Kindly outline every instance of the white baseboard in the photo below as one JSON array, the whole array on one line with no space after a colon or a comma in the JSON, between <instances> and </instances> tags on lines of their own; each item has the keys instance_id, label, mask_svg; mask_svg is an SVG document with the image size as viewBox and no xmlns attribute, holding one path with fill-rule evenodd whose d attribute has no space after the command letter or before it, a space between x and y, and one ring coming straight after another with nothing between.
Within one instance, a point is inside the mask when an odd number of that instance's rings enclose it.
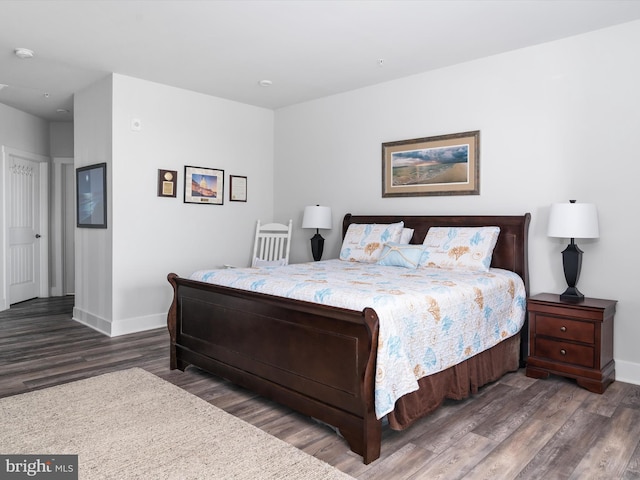
<instances>
[{"instance_id":1,"label":"white baseboard","mask_svg":"<svg viewBox=\"0 0 640 480\"><path fill-rule=\"evenodd\" d=\"M111 323L109 320L102 318L80 309L74 306L72 316L73 320L84 325L88 326L93 329L108 336L111 336Z\"/></svg>"},{"instance_id":2,"label":"white baseboard","mask_svg":"<svg viewBox=\"0 0 640 480\"><path fill-rule=\"evenodd\" d=\"M167 314L164 313L120 320L110 320L99 317L75 307L73 308L73 320L90 327L105 335L112 337L154 329L163 327L166 328L166 322Z\"/></svg>"},{"instance_id":3,"label":"white baseboard","mask_svg":"<svg viewBox=\"0 0 640 480\"><path fill-rule=\"evenodd\" d=\"M149 315L141 317L132 318L116 321L112 324L111 336L116 336L139 332L149 330L160 328L167 328L167 313L162 313L160 314Z\"/></svg>"},{"instance_id":4,"label":"white baseboard","mask_svg":"<svg viewBox=\"0 0 640 480\"><path fill-rule=\"evenodd\" d=\"M615 367L616 373L615 377L617 381L619 381L636 385L640 385L640 364L616 359L615 362Z\"/></svg>"}]
</instances>

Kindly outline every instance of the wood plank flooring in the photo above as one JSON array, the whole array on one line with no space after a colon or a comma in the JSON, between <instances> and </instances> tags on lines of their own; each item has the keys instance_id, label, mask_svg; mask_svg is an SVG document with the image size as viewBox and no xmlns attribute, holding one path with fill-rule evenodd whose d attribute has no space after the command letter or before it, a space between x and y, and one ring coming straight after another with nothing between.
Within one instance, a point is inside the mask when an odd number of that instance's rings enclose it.
<instances>
[{"instance_id":1,"label":"wood plank flooring","mask_svg":"<svg viewBox=\"0 0 640 480\"><path fill-rule=\"evenodd\" d=\"M405 431L399 433L384 426L381 458L367 466L349 450L345 441L330 428L193 367L184 372L168 370L168 334L164 329L110 338L71 320L73 296L25 301L0 314L0 398L131 367L143 368L236 416L359 479L640 479L640 387L615 381L603 395L593 394L577 386L573 381L557 377L541 380L527 378L521 370L483 388L475 397L462 401L448 401L436 412Z\"/></svg>"}]
</instances>

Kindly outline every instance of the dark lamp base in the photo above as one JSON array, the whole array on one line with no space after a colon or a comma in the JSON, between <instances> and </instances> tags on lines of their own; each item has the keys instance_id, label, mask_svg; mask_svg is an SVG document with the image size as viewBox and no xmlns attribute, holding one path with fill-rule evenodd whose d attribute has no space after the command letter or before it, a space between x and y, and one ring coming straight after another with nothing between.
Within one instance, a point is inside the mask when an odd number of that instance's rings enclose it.
<instances>
[{"instance_id":1,"label":"dark lamp base","mask_svg":"<svg viewBox=\"0 0 640 480\"><path fill-rule=\"evenodd\" d=\"M560 296L560 301L572 302L576 303L584 301L584 296L576 287L580 275L582 260L582 252L575 243L573 237L570 243L562 253L564 274L568 287Z\"/></svg>"},{"instance_id":2,"label":"dark lamp base","mask_svg":"<svg viewBox=\"0 0 640 480\"><path fill-rule=\"evenodd\" d=\"M317 232L311 239L311 244L312 254L315 261L319 261L322 257L324 242L324 238Z\"/></svg>"},{"instance_id":3,"label":"dark lamp base","mask_svg":"<svg viewBox=\"0 0 640 480\"><path fill-rule=\"evenodd\" d=\"M560 296L561 301L577 303L584 301L584 295L575 287L568 287Z\"/></svg>"}]
</instances>

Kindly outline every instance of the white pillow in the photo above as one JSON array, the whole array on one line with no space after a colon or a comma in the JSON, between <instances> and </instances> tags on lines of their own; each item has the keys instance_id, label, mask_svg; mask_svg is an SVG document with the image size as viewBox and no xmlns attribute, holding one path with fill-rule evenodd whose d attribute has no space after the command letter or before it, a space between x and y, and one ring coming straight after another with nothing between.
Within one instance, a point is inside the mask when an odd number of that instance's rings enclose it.
<instances>
[{"instance_id":1,"label":"white pillow","mask_svg":"<svg viewBox=\"0 0 640 480\"><path fill-rule=\"evenodd\" d=\"M401 234L401 236L399 242L401 244L409 244L413 236L414 230L415 229L407 228L403 228Z\"/></svg>"},{"instance_id":2,"label":"white pillow","mask_svg":"<svg viewBox=\"0 0 640 480\"><path fill-rule=\"evenodd\" d=\"M431 227L428 232L423 243L425 250L420 266L444 268L459 268L485 272L489 270L493 252L501 229L495 225L488 227Z\"/></svg>"},{"instance_id":3,"label":"white pillow","mask_svg":"<svg viewBox=\"0 0 640 480\"><path fill-rule=\"evenodd\" d=\"M273 260L273 261L259 259L257 256L252 263L252 267L278 266L283 266L287 265L286 259Z\"/></svg>"},{"instance_id":4,"label":"white pillow","mask_svg":"<svg viewBox=\"0 0 640 480\"><path fill-rule=\"evenodd\" d=\"M385 244L389 242L399 243L404 223L402 222L392 224L350 224L344 238L340 253L340 259L346 261L369 263L375 263L379 258Z\"/></svg>"}]
</instances>

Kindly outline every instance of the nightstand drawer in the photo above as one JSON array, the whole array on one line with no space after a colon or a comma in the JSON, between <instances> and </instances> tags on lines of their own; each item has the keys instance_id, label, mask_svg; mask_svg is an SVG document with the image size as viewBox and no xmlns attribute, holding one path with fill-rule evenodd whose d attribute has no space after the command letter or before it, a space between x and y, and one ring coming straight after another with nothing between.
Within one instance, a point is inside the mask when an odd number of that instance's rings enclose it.
<instances>
[{"instance_id":1,"label":"nightstand drawer","mask_svg":"<svg viewBox=\"0 0 640 480\"><path fill-rule=\"evenodd\" d=\"M595 328L594 323L571 320L564 318L554 317L536 314L535 334L548 336L564 340L569 340L586 343L593 345L595 342Z\"/></svg>"},{"instance_id":2,"label":"nightstand drawer","mask_svg":"<svg viewBox=\"0 0 640 480\"><path fill-rule=\"evenodd\" d=\"M542 358L547 358L551 360L582 366L588 368L594 368L595 364L595 348L583 345L578 345L566 342L553 340L544 338L535 337L535 357Z\"/></svg>"}]
</instances>

